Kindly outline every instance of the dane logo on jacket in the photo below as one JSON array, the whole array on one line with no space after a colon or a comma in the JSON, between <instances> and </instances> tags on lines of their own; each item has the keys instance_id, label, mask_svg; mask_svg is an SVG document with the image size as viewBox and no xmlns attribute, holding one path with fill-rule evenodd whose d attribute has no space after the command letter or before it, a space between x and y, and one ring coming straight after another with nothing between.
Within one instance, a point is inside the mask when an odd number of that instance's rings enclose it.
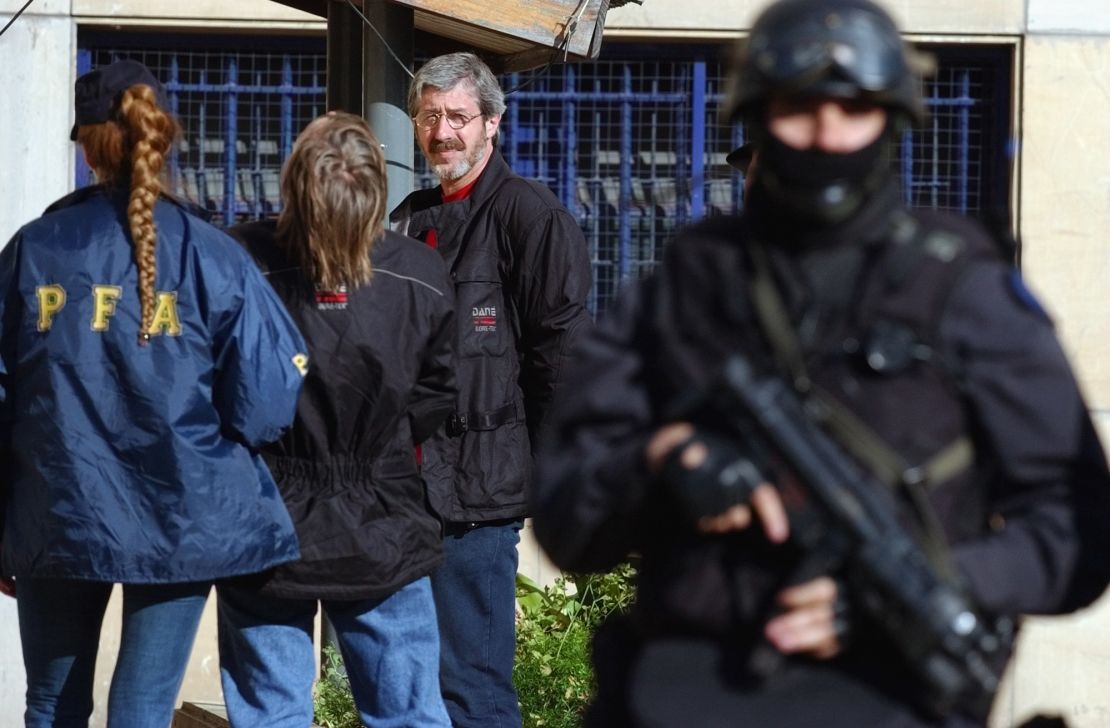
<instances>
[{"instance_id":1,"label":"dane logo on jacket","mask_svg":"<svg viewBox=\"0 0 1110 728\"><path fill-rule=\"evenodd\" d=\"M475 332L497 332L497 308L494 306L476 306L472 308L472 315Z\"/></svg>"}]
</instances>

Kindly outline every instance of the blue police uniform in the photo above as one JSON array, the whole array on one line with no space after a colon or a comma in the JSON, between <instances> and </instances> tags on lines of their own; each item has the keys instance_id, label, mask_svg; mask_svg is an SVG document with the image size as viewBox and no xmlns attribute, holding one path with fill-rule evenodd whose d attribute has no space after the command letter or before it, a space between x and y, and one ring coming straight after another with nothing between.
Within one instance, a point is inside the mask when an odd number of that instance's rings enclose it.
<instances>
[{"instance_id":1,"label":"blue police uniform","mask_svg":"<svg viewBox=\"0 0 1110 728\"><path fill-rule=\"evenodd\" d=\"M94 185L62 199L17 233L0 255L0 433L7 465L1 485L3 573L17 577L77 579L142 584L193 582L259 571L299 557L296 536L278 490L255 448L278 438L292 420L306 362L304 342L276 295L238 244L177 204L163 198L156 204L157 297L149 346L138 346L140 315L137 275L126 225L127 190Z\"/></svg>"}]
</instances>

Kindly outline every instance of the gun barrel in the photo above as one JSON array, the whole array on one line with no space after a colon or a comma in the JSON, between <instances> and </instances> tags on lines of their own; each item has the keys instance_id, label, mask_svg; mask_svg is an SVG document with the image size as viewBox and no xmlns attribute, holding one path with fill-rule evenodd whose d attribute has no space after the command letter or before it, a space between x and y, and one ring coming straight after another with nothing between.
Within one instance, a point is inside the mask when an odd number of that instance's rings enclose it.
<instances>
[{"instance_id":1,"label":"gun barrel","mask_svg":"<svg viewBox=\"0 0 1110 728\"><path fill-rule=\"evenodd\" d=\"M855 545L847 561L856 603L876 622L928 685L932 706L941 713L950 712L957 704L978 709L990 703L999 683L1007 649L1005 635L997 634L975 612L967 598L932 567L920 546L904 530L892 500L883 499L890 490L853 461L840 445L811 420L800 397L778 376L758 377L749 363L739 356L727 361L724 374L725 386L736 401L727 410L746 422L736 422L738 431L751 433L753 424L771 451L776 452L803 484L807 496L828 521L827 528L845 536Z\"/></svg>"}]
</instances>

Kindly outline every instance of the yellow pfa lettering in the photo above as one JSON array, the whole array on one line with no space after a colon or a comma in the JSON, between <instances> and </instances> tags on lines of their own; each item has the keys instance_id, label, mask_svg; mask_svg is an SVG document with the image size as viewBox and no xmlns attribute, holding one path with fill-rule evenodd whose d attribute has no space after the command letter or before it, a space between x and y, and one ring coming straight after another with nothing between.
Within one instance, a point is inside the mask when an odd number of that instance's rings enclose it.
<instances>
[{"instance_id":1,"label":"yellow pfa lettering","mask_svg":"<svg viewBox=\"0 0 1110 728\"><path fill-rule=\"evenodd\" d=\"M117 311L117 307L123 295L122 287L113 285L98 284L91 287L92 309L91 329L99 333L109 330L110 321ZM183 332L178 311L176 292L160 292L156 293L155 308L148 334L178 336ZM38 309L37 329L43 333L51 329L56 315L67 303L67 293L62 286L55 284L36 286L36 294Z\"/></svg>"},{"instance_id":2,"label":"yellow pfa lettering","mask_svg":"<svg viewBox=\"0 0 1110 728\"><path fill-rule=\"evenodd\" d=\"M42 333L51 329L54 315L63 308L66 302L66 292L60 285L50 284L35 287L38 305L38 321L37 328Z\"/></svg>"},{"instance_id":3,"label":"yellow pfa lettering","mask_svg":"<svg viewBox=\"0 0 1110 728\"><path fill-rule=\"evenodd\" d=\"M176 292L158 292L155 311L148 332L151 336L162 334L177 336L181 334L181 326L176 301Z\"/></svg>"},{"instance_id":4,"label":"yellow pfa lettering","mask_svg":"<svg viewBox=\"0 0 1110 728\"><path fill-rule=\"evenodd\" d=\"M116 305L122 294L122 287L107 285L94 285L92 289L93 305L93 314L91 324L91 330L100 332L107 331L109 327L109 319L116 314Z\"/></svg>"},{"instance_id":5,"label":"yellow pfa lettering","mask_svg":"<svg viewBox=\"0 0 1110 728\"><path fill-rule=\"evenodd\" d=\"M308 372L308 363L309 361L308 356L302 353L298 353L292 357L292 362L302 376L306 376Z\"/></svg>"}]
</instances>

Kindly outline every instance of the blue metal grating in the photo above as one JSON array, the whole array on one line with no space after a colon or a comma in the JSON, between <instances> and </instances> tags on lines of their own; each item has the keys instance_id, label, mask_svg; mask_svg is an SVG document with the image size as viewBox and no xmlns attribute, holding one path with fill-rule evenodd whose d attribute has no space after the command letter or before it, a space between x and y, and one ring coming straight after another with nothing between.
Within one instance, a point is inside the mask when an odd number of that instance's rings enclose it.
<instances>
[{"instance_id":1,"label":"blue metal grating","mask_svg":"<svg viewBox=\"0 0 1110 728\"><path fill-rule=\"evenodd\" d=\"M899 165L906 202L912 206L948 210L960 213L972 213L984 209L984 147L996 140L984 139L985 129L984 111L995 106L995 84L983 82L991 76L990 69L970 67L942 67L926 84L925 95L929 116L923 128L906 131L899 152Z\"/></svg>"},{"instance_id":2,"label":"blue metal grating","mask_svg":"<svg viewBox=\"0 0 1110 728\"><path fill-rule=\"evenodd\" d=\"M725 162L726 154L743 142L743 128L717 123L715 113L721 98L723 67L718 61L679 59L614 60L553 68L525 90L509 94L507 118L503 125L503 150L516 171L548 183L570 209L577 214L589 241L595 275L594 310L601 311L623 283L651 272L675 229L695 219L741 209L743 178ZM926 128L906 133L895 158L909 205L974 213L983 208L986 145L1004 145L1005 139L986 138L984 110L991 107L995 85L985 82L983 68L945 65L925 86L930 118ZM517 76L508 76L504 82L509 89L521 82Z\"/></svg>"},{"instance_id":3,"label":"blue metal grating","mask_svg":"<svg viewBox=\"0 0 1110 728\"><path fill-rule=\"evenodd\" d=\"M171 107L182 126L182 135L170 166L171 183L175 193L208 209L226 226L239 220L275 214L280 208L278 181L282 162L288 156L297 133L324 110L325 86L325 62L323 53L249 53L218 51L189 51L106 48L79 52L78 73L124 57L144 62L165 85ZM91 177L86 167L80 164L78 184L86 184Z\"/></svg>"},{"instance_id":4,"label":"blue metal grating","mask_svg":"<svg viewBox=\"0 0 1110 728\"><path fill-rule=\"evenodd\" d=\"M723 73L717 46L696 46L670 51L667 58L655 48L610 45L606 60L585 64L552 66L537 73L504 76L508 107L502 126L502 150L514 170L547 184L579 220L589 244L595 283L590 302L593 312L602 312L624 282L644 276L654 268L675 229L703 216L727 213L742 207L742 177L724 161L728 152L743 142L743 128L716 123ZM224 50L115 47L110 42L78 52L79 72L124 56L147 63L166 85L185 132L170 171L177 193L212 210L223 224L275 214L279 208L277 177L297 131L324 110L325 58L322 48L265 53ZM925 85L930 119L925 128L906 132L896 158L908 204L971 213L1008 204L1008 180L1004 178L1008 120L998 121L998 107L1007 105L1009 76L1000 72L1009 51L997 48L983 56L946 57L941 47L939 73ZM417 152L417 186L436 184ZM88 171L79 171L79 185L87 182Z\"/></svg>"}]
</instances>

